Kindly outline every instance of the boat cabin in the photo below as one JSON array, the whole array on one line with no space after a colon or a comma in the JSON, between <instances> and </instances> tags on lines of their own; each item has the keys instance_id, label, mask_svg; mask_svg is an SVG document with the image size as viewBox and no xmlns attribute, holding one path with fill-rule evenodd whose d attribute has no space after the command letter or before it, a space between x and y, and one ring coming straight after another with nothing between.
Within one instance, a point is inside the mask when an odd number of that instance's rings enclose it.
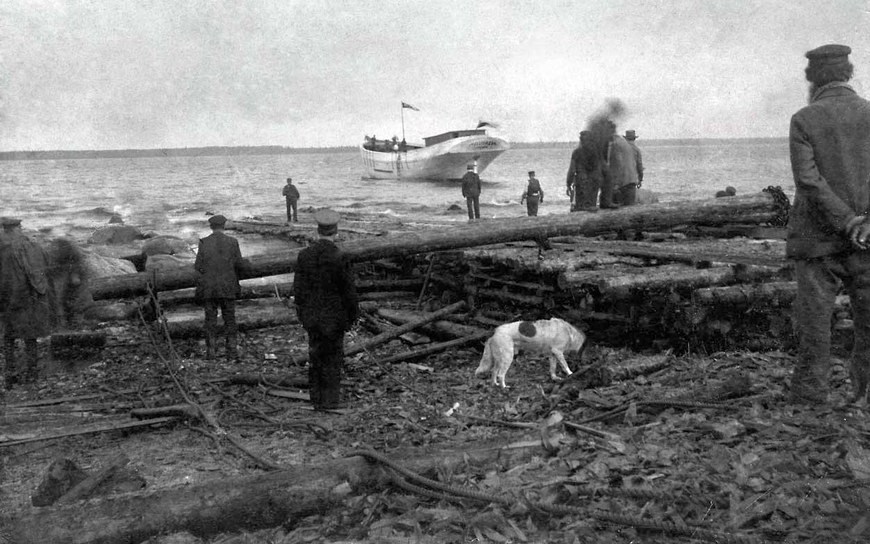
<instances>
[{"instance_id":1,"label":"boat cabin","mask_svg":"<svg viewBox=\"0 0 870 544\"><path fill-rule=\"evenodd\" d=\"M486 133L484 129L475 129L473 130L466 130L450 131L437 135L423 138L426 147L433 145L452 139L466 136L485 135Z\"/></svg>"}]
</instances>

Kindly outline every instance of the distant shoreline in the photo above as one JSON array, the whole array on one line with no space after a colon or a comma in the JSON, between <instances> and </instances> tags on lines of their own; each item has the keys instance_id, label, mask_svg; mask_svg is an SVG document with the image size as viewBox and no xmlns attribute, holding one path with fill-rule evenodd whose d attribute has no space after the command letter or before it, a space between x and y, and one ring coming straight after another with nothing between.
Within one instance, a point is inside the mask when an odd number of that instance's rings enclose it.
<instances>
[{"instance_id":1,"label":"distant shoreline","mask_svg":"<svg viewBox=\"0 0 870 544\"><path fill-rule=\"evenodd\" d=\"M209 146L205 147L138 149L100 150L57 150L35 151L12 151L0 152L0 160L54 160L77 159L117 158L182 157L299 154L347 152L356 150L358 146L346 146L307 148L298 148L279 146ZM682 146L705 145L729 145L753 143L787 143L787 137L772 137L768 138L726 138L652 139L641 141L641 145L678 145ZM511 149L570 148L577 146L576 142L552 142L511 142Z\"/></svg>"}]
</instances>

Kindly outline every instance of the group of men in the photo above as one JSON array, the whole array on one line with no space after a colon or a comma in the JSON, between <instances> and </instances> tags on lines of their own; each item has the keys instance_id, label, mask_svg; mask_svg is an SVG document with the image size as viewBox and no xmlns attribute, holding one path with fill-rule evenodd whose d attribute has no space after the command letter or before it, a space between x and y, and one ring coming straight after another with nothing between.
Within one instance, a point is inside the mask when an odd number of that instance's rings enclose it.
<instances>
[{"instance_id":1,"label":"group of men","mask_svg":"<svg viewBox=\"0 0 870 544\"><path fill-rule=\"evenodd\" d=\"M793 403L822 404L828 397L831 348L831 317L835 298L842 284L849 295L854 319L854 349L850 365L851 401L866 403L870 377L870 104L848 84L853 72L848 46L826 45L808 52L805 73L809 86L809 103L790 118L790 158L796 190L788 227L786 254L794 261L798 292L793 311L800 348L791 384L790 398ZM309 379L313 405L325 409L341 407L340 382L343 359L343 337L359 316L359 310L354 280L347 258L335 244L339 215L330 209L314 213L320 238L298 255L294 285L297 314L308 336L310 362ZM6 384L37 378L37 338L47 335L52 322L48 256L43 249L21 233L19 219L3 218L0 239L0 310L2 314ZM601 208L631 205L644 177L640 152L634 145L635 131L627 131L624 138L615 134L612 122L604 146L585 131L580 134L580 146L573 152L566 185L574 211ZM213 233L200 241L195 267L200 275L196 293L205 308L207 358L215 357L216 311L222 311L227 335L227 355L236 357L235 301L247 263L242 257L237 241L223 233L226 218L214 215L209 220ZM471 165L462 183L470 221L479 218L480 179ZM544 193L531 170L527 192L523 193L531 216ZM17 373L16 339L23 339L26 363L23 373ZM295 206L299 191L285 190L288 203L288 220L296 221Z\"/></svg>"},{"instance_id":2,"label":"group of men","mask_svg":"<svg viewBox=\"0 0 870 544\"><path fill-rule=\"evenodd\" d=\"M566 193L571 200L571 211L591 211L598 208L609 209L637 204L637 190L642 186L644 170L641 151L635 143L637 136L635 130L627 130L624 136L616 135L616 124L608 120L604 122L602 134L598 135L593 130L585 130L580 133L580 144L572 153L566 180Z\"/></svg>"}]
</instances>

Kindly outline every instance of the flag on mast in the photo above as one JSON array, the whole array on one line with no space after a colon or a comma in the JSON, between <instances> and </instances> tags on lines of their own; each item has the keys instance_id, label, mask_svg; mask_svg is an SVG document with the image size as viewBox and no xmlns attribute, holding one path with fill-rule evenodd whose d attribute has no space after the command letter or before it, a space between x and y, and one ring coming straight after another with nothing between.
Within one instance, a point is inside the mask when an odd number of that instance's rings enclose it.
<instances>
[{"instance_id":1,"label":"flag on mast","mask_svg":"<svg viewBox=\"0 0 870 544\"><path fill-rule=\"evenodd\" d=\"M404 102L401 102L403 110L405 108L410 109L414 111L420 111L420 110L412 105L408 104Z\"/></svg>"},{"instance_id":2,"label":"flag on mast","mask_svg":"<svg viewBox=\"0 0 870 544\"><path fill-rule=\"evenodd\" d=\"M478 128L491 127L495 129L499 129L501 127L498 123L486 121L481 120L478 124L476 128Z\"/></svg>"}]
</instances>

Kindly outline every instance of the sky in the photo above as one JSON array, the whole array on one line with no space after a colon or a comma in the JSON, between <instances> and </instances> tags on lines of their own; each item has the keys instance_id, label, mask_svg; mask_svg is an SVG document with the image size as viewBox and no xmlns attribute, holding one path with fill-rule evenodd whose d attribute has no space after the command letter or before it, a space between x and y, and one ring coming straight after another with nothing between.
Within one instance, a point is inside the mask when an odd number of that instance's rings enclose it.
<instances>
[{"instance_id":1,"label":"sky","mask_svg":"<svg viewBox=\"0 0 870 544\"><path fill-rule=\"evenodd\" d=\"M805 52L826 42L851 45L855 89L862 94L870 91L870 0L633 0L501 0L252 0L232 2L221 0L101 0L97 1L3 0L0 15L0 150L107 149L265 145L316 147L356 145L367 135L403 137L412 142L449 130L474 128L481 119L500 125L492 133L513 142L576 141L578 131L611 100L618 99L627 107L617 129L635 128L640 139L768 137L787 136L789 117L806 103ZM403 101L421 110L401 109Z\"/></svg>"}]
</instances>

